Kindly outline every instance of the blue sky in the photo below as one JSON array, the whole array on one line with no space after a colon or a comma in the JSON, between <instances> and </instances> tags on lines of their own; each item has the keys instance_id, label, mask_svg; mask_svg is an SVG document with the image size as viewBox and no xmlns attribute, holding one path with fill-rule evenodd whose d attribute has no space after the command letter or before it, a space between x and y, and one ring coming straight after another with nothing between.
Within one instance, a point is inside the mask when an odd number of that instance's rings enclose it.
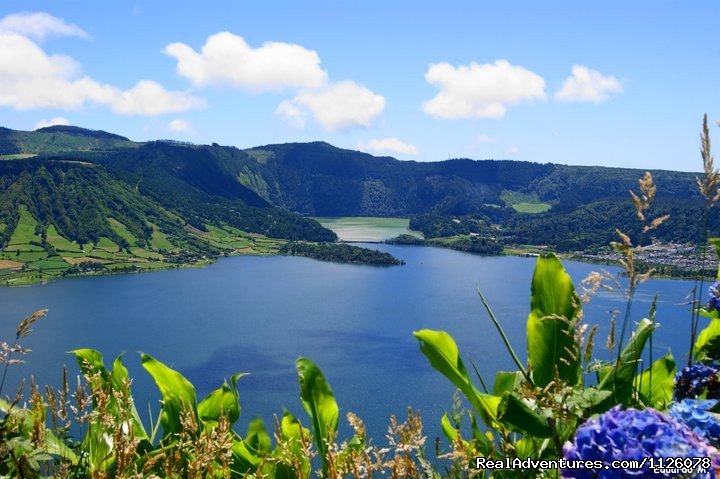
<instances>
[{"instance_id":1,"label":"blue sky","mask_svg":"<svg viewBox=\"0 0 720 479\"><path fill-rule=\"evenodd\" d=\"M430 161L461 157L699 171L698 134L703 113L709 113L713 137L719 137L715 121L720 119L720 45L716 34L720 19L720 5L712 1L531 2L511 1L294 1L123 2L4 0L0 5L0 125L24 131L55 122L111 131L139 141L162 138L248 147L271 143L323 140L334 145L407 160Z\"/></svg>"}]
</instances>

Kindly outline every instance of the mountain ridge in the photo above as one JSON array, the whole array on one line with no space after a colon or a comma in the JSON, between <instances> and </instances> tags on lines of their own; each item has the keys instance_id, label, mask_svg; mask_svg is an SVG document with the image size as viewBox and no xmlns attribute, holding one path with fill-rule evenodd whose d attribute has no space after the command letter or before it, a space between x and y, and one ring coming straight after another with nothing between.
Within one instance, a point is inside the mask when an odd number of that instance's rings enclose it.
<instances>
[{"instance_id":1,"label":"mountain ridge","mask_svg":"<svg viewBox=\"0 0 720 479\"><path fill-rule=\"evenodd\" d=\"M86 130L78 127L58 126L29 132L0 129L0 157L13 154L3 149L4 143L17 150L19 141L25 153L38 155L37 161L83 161L97 165L165 208L178 213L195 228L203 230L205 224L229 224L240 229L293 240L309 237L331 239L309 221L296 216L325 217L359 216L410 217L430 233L457 231L448 221L467 217L477 230L510 244L547 244L565 249L600 246L613 236L616 226L636 237L642 236L632 221L634 214L627 190L637 189L637 181L646 171L640 169L525 162L514 160L476 160L464 158L427 162L405 161L333 146L323 141L263 145L245 149L230 146L189 144L165 140L135 142L101 130ZM656 237L670 241L698 241L701 235L688 219L697 215L701 199L695 184L696 173L651 169L657 188L657 213L674 215ZM718 232L716 212L711 213L711 231Z\"/></svg>"}]
</instances>

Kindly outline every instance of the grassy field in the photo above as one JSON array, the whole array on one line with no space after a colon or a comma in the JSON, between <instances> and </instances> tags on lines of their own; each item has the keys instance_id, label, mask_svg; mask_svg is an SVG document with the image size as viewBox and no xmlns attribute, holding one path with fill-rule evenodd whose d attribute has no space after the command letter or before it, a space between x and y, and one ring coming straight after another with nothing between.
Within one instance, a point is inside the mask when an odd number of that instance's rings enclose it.
<instances>
[{"instance_id":1,"label":"grassy field","mask_svg":"<svg viewBox=\"0 0 720 479\"><path fill-rule=\"evenodd\" d=\"M513 209L520 213L528 213L533 214L542 213L547 211L551 209L551 205L543 203L534 203L522 202L511 205Z\"/></svg>"},{"instance_id":2,"label":"grassy field","mask_svg":"<svg viewBox=\"0 0 720 479\"><path fill-rule=\"evenodd\" d=\"M319 222L325 227L334 231L342 241L355 242L379 242L396 237L402 234L409 234L420 236L419 233L409 230L409 219L403 218L354 217L338 217L336 218L312 218Z\"/></svg>"},{"instance_id":3,"label":"grassy field","mask_svg":"<svg viewBox=\"0 0 720 479\"><path fill-rule=\"evenodd\" d=\"M536 193L529 193L507 190L503 190L500 197L507 205L509 205L519 213L526 213L533 214L542 213L551 209L551 205L544 203L543 204Z\"/></svg>"},{"instance_id":4,"label":"grassy field","mask_svg":"<svg viewBox=\"0 0 720 479\"><path fill-rule=\"evenodd\" d=\"M58 233L54 225L50 225L47 230L46 237L48 243L54 247L57 251L77 253L82 252L82 248L77 243L69 241Z\"/></svg>"},{"instance_id":5,"label":"grassy field","mask_svg":"<svg viewBox=\"0 0 720 479\"><path fill-rule=\"evenodd\" d=\"M80 245L62 236L54 225L47 226L44 243L41 234L35 234L40 228L38 222L30 213L25 205L19 205L19 223L12 233L7 246L0 251L0 285L25 285L49 280L71 274L93 274L123 272L139 272L182 267L202 266L213 259L191 254L186 262L178 265L176 256L169 256L182 252L182 245L173 244L170 237L153 225L153 233L150 243L143 248L137 246L138 240L124 224L113 218L107 218L109 225L116 234L130 245L129 251L121 249L118 244L109 238L103 236L95 243ZM287 242L255 234L250 234L229 226L219 227L207 225L208 231L191 230L199 239L226 254L247 254L262 255L275 254Z\"/></svg>"},{"instance_id":6,"label":"grassy field","mask_svg":"<svg viewBox=\"0 0 720 479\"><path fill-rule=\"evenodd\" d=\"M124 224L120 222L113 218L108 218L108 222L109 222L113 230L118 236L126 241L131 246L136 244L137 239L127 228Z\"/></svg>"},{"instance_id":7,"label":"grassy field","mask_svg":"<svg viewBox=\"0 0 720 479\"><path fill-rule=\"evenodd\" d=\"M19 205L19 221L9 240L9 246L18 246L29 245L30 242L40 243L41 239L35 232L38 223L32 216L25 205ZM17 249L24 250L21 248L15 248ZM26 249L29 251L33 249Z\"/></svg>"}]
</instances>

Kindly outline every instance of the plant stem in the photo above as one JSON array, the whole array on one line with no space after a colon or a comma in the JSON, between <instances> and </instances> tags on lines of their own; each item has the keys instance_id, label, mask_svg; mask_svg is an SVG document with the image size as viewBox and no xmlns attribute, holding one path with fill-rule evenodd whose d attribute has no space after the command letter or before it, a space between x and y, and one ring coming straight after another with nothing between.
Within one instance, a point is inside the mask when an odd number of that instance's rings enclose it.
<instances>
[{"instance_id":1,"label":"plant stem","mask_svg":"<svg viewBox=\"0 0 720 479\"><path fill-rule=\"evenodd\" d=\"M704 217L703 235L701 239L702 249L701 255L700 270L695 282L696 286L693 292L693 298L691 314L691 332L688 356L688 366L692 365L693 355L693 351L697 334L697 330L699 325L699 316L700 300L704 285L704 273L707 257L707 251L709 220L709 207L706 202Z\"/></svg>"},{"instance_id":2,"label":"plant stem","mask_svg":"<svg viewBox=\"0 0 720 479\"><path fill-rule=\"evenodd\" d=\"M7 372L12 358L13 350L17 345L19 339L17 336L16 338L12 346L11 346L8 354L3 372L2 378L0 381L0 398L3 396L1 396Z\"/></svg>"},{"instance_id":3,"label":"plant stem","mask_svg":"<svg viewBox=\"0 0 720 479\"><path fill-rule=\"evenodd\" d=\"M484 296L478 287L477 291L485 308L489 315L491 320L498 331L508 351L516 365L530 385L534 388L534 384L527 371L522 364L511 345L501 325L494 314Z\"/></svg>"}]
</instances>

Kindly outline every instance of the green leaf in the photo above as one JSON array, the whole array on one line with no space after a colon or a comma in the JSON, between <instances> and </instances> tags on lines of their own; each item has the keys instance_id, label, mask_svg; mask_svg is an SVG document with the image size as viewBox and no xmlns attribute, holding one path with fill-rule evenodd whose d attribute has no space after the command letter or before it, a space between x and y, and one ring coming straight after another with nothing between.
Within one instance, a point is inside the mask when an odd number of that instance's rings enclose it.
<instances>
[{"instance_id":1,"label":"green leaf","mask_svg":"<svg viewBox=\"0 0 720 479\"><path fill-rule=\"evenodd\" d=\"M705 343L705 344L698 352L699 360L708 361L714 361L720 358L720 336L716 336Z\"/></svg>"},{"instance_id":2,"label":"green leaf","mask_svg":"<svg viewBox=\"0 0 720 479\"><path fill-rule=\"evenodd\" d=\"M543 387L555 379L556 370L560 379L571 385L577 385L581 380L579 347L575 338L575 326L580 308L580 300L576 293L571 279L558 259L552 253L538 258L533 277L531 291L531 311L528 317L527 325L528 359L534 382L539 387Z\"/></svg>"},{"instance_id":3,"label":"green leaf","mask_svg":"<svg viewBox=\"0 0 720 479\"><path fill-rule=\"evenodd\" d=\"M247 473L256 471L261 463L260 458L252 452L248 446L240 437L236 435L232 447L232 460L231 471L237 475L243 476Z\"/></svg>"},{"instance_id":4,"label":"green leaf","mask_svg":"<svg viewBox=\"0 0 720 479\"><path fill-rule=\"evenodd\" d=\"M669 352L657 360L648 368L635 378L635 388L642 400L647 406L656 408L663 409L672 401L676 368L676 363L671 352Z\"/></svg>"},{"instance_id":5,"label":"green leaf","mask_svg":"<svg viewBox=\"0 0 720 479\"><path fill-rule=\"evenodd\" d=\"M286 410L283 415L280 426L282 439L288 443L289 449L296 459L303 473L300 477L306 478L310 477L311 467L310 460L303 451L303 442L309 440L310 436L310 431L302 426L296 417ZM292 468L285 464L279 462L273 472L275 479L296 479L298 476ZM284 453L277 447L274 453L279 456Z\"/></svg>"},{"instance_id":6,"label":"green leaf","mask_svg":"<svg viewBox=\"0 0 720 479\"><path fill-rule=\"evenodd\" d=\"M68 353L75 355L77 361L83 375L88 379L92 379L98 375L101 377L90 385L93 389L97 389L107 382L110 378L110 373L105 366L102 354L98 350L84 348L71 351Z\"/></svg>"},{"instance_id":7,"label":"green leaf","mask_svg":"<svg viewBox=\"0 0 720 479\"><path fill-rule=\"evenodd\" d=\"M498 371L496 374L492 394L495 396L501 397L506 392L514 390L514 388L522 383L524 378L522 373L518 371L514 371L510 372L506 371Z\"/></svg>"},{"instance_id":8,"label":"green leaf","mask_svg":"<svg viewBox=\"0 0 720 479\"><path fill-rule=\"evenodd\" d=\"M120 393L119 395L110 394L107 411L113 415L118 423L128 420L127 416L120 412L120 406L117 401L118 396L127 396L130 402L129 407L131 423L134 437L139 440L138 450L147 450L151 448L150 440L137 411L131 395L129 374L122 362L122 356L118 356L113 363L113 368L111 372L105 367L103 356L99 351L91 349L77 349L69 353L74 354L83 374L94 391L101 390ZM108 428L97 422L90 422L82 442L82 448L88 453L87 459L92 471L105 471L112 467L114 461L112 441L107 440L111 433ZM96 406L94 397L92 406Z\"/></svg>"},{"instance_id":9,"label":"green leaf","mask_svg":"<svg viewBox=\"0 0 720 479\"><path fill-rule=\"evenodd\" d=\"M431 366L442 374L464 393L471 405L487 425L494 427L497 423L497 409L501 398L479 392L472 383L459 353L458 347L452 337L447 332L424 329L413 333L420 343L421 352L429 359Z\"/></svg>"},{"instance_id":10,"label":"green leaf","mask_svg":"<svg viewBox=\"0 0 720 479\"><path fill-rule=\"evenodd\" d=\"M302 426L300 422L293 414L286 410L283 415L281 422L281 433L283 440L310 438L310 431Z\"/></svg>"},{"instance_id":11,"label":"green leaf","mask_svg":"<svg viewBox=\"0 0 720 479\"><path fill-rule=\"evenodd\" d=\"M478 426L475 415L471 412L469 412L471 423L471 429L479 452L485 457L489 457L492 453L494 446L493 438L491 432L482 432Z\"/></svg>"},{"instance_id":12,"label":"green leaf","mask_svg":"<svg viewBox=\"0 0 720 479\"><path fill-rule=\"evenodd\" d=\"M603 403L606 399L610 397L612 393L609 391L601 390L591 387L587 387L583 388L576 388L571 395L564 400L571 410L577 407L584 410L589 410L592 412L593 408Z\"/></svg>"},{"instance_id":13,"label":"green leaf","mask_svg":"<svg viewBox=\"0 0 720 479\"><path fill-rule=\"evenodd\" d=\"M697 339L693 349L693 353L695 356L695 361L701 361L707 358L707 349L720 335L720 318L713 318L710 322L703 330L698 333Z\"/></svg>"},{"instance_id":14,"label":"green leaf","mask_svg":"<svg viewBox=\"0 0 720 479\"><path fill-rule=\"evenodd\" d=\"M6 416L2 419L18 423L18 427L13 430L14 434L18 434L25 439L30 440L35 422L32 412L24 408L12 407L7 400L0 398L0 411ZM44 443L41 447L41 451L54 456L64 459L74 465L78 463L78 457L68 445L63 440L59 438L50 430L46 428L43 434L44 438ZM32 449L32 444L28 443Z\"/></svg>"},{"instance_id":15,"label":"green leaf","mask_svg":"<svg viewBox=\"0 0 720 479\"><path fill-rule=\"evenodd\" d=\"M525 433L535 437L546 438L551 436L551 429L545 419L539 414L534 411L520 399L514 395L506 392L498 409L498 419L505 424L509 426L511 430L518 432Z\"/></svg>"},{"instance_id":16,"label":"green leaf","mask_svg":"<svg viewBox=\"0 0 720 479\"><path fill-rule=\"evenodd\" d=\"M258 452L267 453L271 451L272 446L272 442L262 419L260 418L255 418L248 425L245 442Z\"/></svg>"},{"instance_id":17,"label":"green leaf","mask_svg":"<svg viewBox=\"0 0 720 479\"><path fill-rule=\"evenodd\" d=\"M162 396L162 411L160 420L164 437L181 431L181 413L190 411L197 418L197 409L195 388L184 376L147 354L141 353L141 359L142 365L153 378Z\"/></svg>"},{"instance_id":18,"label":"green leaf","mask_svg":"<svg viewBox=\"0 0 720 479\"><path fill-rule=\"evenodd\" d=\"M198 413L202 421L208 422L217 423L221 415L225 415L229 419L230 424L234 424L238 419L241 412L241 408L239 402L239 395L237 389L237 381L242 377L247 375L247 373L238 373L231 376L230 386L226 382L219 388L213 391L197 405Z\"/></svg>"},{"instance_id":19,"label":"green leaf","mask_svg":"<svg viewBox=\"0 0 720 479\"><path fill-rule=\"evenodd\" d=\"M127 394L129 395L132 401L130 405L133 427L133 431L135 438L145 442L145 445L149 445L150 440L142 422L131 395L130 386L131 382L127 368L124 365L122 361L122 355L119 355L113 363L113 368L110 374L115 390L120 391L124 388L128 388Z\"/></svg>"},{"instance_id":20,"label":"green leaf","mask_svg":"<svg viewBox=\"0 0 720 479\"><path fill-rule=\"evenodd\" d=\"M448 440L452 443L457 439L458 433L454 426L451 422L447 413L444 413L441 419L441 430Z\"/></svg>"},{"instance_id":21,"label":"green leaf","mask_svg":"<svg viewBox=\"0 0 720 479\"><path fill-rule=\"evenodd\" d=\"M323 462L323 470L325 476L328 468L327 448L336 433L338 423L339 409L337 403L330 387L319 368L309 359L302 357L296 361L296 366L300 388L300 397L305 409L312 419L314 436L317 447Z\"/></svg>"},{"instance_id":22,"label":"green leaf","mask_svg":"<svg viewBox=\"0 0 720 479\"><path fill-rule=\"evenodd\" d=\"M112 464L112 449L111 444L105 437L105 428L98 422L90 422L81 444L81 448L85 455L90 471L106 471ZM88 349L79 349L69 352L75 356L82 373L93 391L106 390L114 388L111 374L105 366L102 354L98 350ZM116 409L110 404L107 409L112 412ZM97 406L94 394L93 396L93 407Z\"/></svg>"},{"instance_id":23,"label":"green leaf","mask_svg":"<svg viewBox=\"0 0 720 479\"><path fill-rule=\"evenodd\" d=\"M614 404L620 403L627 406L631 404L635 377L636 373L646 341L657 325L646 318L639 323L633 336L621 354L619 364L617 363L608 367L602 376L598 389L606 390L613 392L612 396L601 405L601 410L608 409Z\"/></svg>"}]
</instances>

